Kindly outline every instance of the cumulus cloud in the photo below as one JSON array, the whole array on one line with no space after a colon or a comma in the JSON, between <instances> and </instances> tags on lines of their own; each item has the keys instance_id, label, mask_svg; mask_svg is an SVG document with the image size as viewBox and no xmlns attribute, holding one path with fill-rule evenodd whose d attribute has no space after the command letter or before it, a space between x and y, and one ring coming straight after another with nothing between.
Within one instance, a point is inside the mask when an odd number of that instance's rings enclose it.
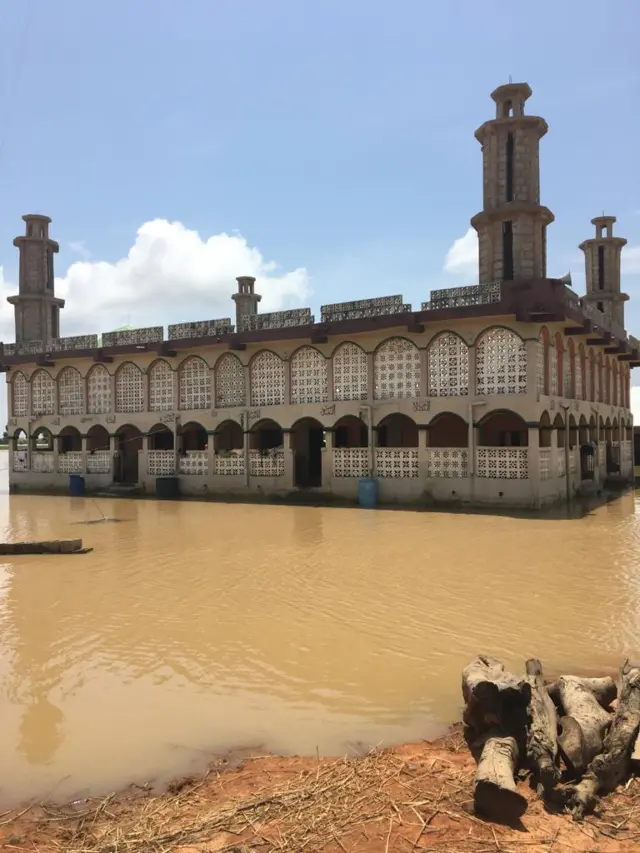
<instances>
[{"instance_id":1,"label":"cumulus cloud","mask_svg":"<svg viewBox=\"0 0 640 853\"><path fill-rule=\"evenodd\" d=\"M634 424L640 424L640 387L636 387L632 386L630 390L630 408L633 415Z\"/></svg>"},{"instance_id":2,"label":"cumulus cloud","mask_svg":"<svg viewBox=\"0 0 640 853\"><path fill-rule=\"evenodd\" d=\"M470 227L463 237L456 239L446 254L444 266L444 272L459 275L477 275L478 265L478 241L476 231Z\"/></svg>"},{"instance_id":3,"label":"cumulus cloud","mask_svg":"<svg viewBox=\"0 0 640 853\"><path fill-rule=\"evenodd\" d=\"M114 262L84 259L73 263L62 277L56 277L56 295L68 300L61 314L61 333L69 335L107 331L126 324L136 327L230 317L234 323L235 306L230 297L236 288L236 275L256 276L256 291L262 295L260 310L266 312L304 305L311 291L308 273L302 268L284 272L274 261L267 260L239 234L221 234L205 237L177 222L157 219L141 225L127 255ZM6 296L16 292L17 287L5 281L0 268L0 340L13 341L13 310L6 302Z\"/></svg>"}]
</instances>

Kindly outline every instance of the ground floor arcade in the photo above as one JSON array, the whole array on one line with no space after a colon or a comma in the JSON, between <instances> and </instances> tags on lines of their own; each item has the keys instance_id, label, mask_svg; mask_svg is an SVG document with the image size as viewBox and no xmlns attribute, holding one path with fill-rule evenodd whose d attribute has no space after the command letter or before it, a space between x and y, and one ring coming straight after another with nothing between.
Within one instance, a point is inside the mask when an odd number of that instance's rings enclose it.
<instances>
[{"instance_id":1,"label":"ground floor arcade","mask_svg":"<svg viewBox=\"0 0 640 853\"><path fill-rule=\"evenodd\" d=\"M360 479L376 477L383 502L426 503L430 502L499 503L517 506L540 506L600 487L608 480L630 481L633 476L633 444L631 423L593 415L576 417L566 409L560 412L543 411L537 423L527 423L517 412L493 409L471 424L458 414L441 412L424 425L405 414L393 413L371 424L365 411L340 418L330 426L307 416L285 429L274 419L262 418L245 429L235 420L224 420L211 432L195 420L179 426L157 423L144 433L135 424L124 424L111 434L104 425L95 424L84 434L68 425L55 435L45 426L38 428L29 439L19 430L11 439L11 482L19 488L64 490L70 474L84 475L88 489L102 489L114 483L137 484L142 491L153 495L158 477L179 477L181 494L281 494L293 490L311 490L338 499L355 500Z\"/></svg>"}]
</instances>

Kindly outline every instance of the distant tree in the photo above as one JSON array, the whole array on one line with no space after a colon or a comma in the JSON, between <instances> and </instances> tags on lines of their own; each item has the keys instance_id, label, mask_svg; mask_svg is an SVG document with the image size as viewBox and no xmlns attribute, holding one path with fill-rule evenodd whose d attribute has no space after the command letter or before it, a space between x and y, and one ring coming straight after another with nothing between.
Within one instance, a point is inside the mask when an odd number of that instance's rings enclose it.
<instances>
[{"instance_id":1,"label":"distant tree","mask_svg":"<svg viewBox=\"0 0 640 853\"><path fill-rule=\"evenodd\" d=\"M8 443L9 438L8 425L6 425L5 428L2 438L2 442L4 443Z\"/></svg>"}]
</instances>

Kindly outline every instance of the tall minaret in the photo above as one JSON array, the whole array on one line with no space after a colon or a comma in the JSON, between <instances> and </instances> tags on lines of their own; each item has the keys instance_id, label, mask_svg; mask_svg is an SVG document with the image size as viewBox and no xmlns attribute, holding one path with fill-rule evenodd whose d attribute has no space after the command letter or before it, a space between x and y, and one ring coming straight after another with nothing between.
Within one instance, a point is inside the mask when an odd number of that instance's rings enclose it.
<instances>
[{"instance_id":1,"label":"tall minaret","mask_svg":"<svg viewBox=\"0 0 640 853\"><path fill-rule=\"evenodd\" d=\"M485 122L474 134L482 146L483 160L483 210L471 219L471 224L478 233L479 247L479 283L546 277L546 227L555 219L551 211L540 203L539 141L548 129L546 121L539 117L525 115L524 104L533 92L527 83L510 83L496 89L491 95L496 105L496 119Z\"/></svg>"},{"instance_id":2,"label":"tall minaret","mask_svg":"<svg viewBox=\"0 0 640 853\"><path fill-rule=\"evenodd\" d=\"M238 291L232 297L236 304L236 332L243 332L242 318L246 316L252 316L258 313L257 307L262 297L255 293L255 277L247 276L241 276L236 278L238 286Z\"/></svg>"},{"instance_id":3,"label":"tall minaret","mask_svg":"<svg viewBox=\"0 0 640 853\"><path fill-rule=\"evenodd\" d=\"M585 253L586 279L586 295L583 300L590 303L624 329L624 303L630 297L621 291L621 251L628 241L624 238L613 236L613 227L617 217L604 216L593 218L591 222L595 227L595 237L582 242L579 247Z\"/></svg>"},{"instance_id":4,"label":"tall minaret","mask_svg":"<svg viewBox=\"0 0 640 853\"><path fill-rule=\"evenodd\" d=\"M54 284L54 268L53 255L59 251L58 243L49 238L49 226L51 219L45 215L31 214L22 217L26 225L25 235L16 237L12 243L19 249L19 293L15 296L7 297L7 301L15 307L15 339L17 343L32 341L40 341L44 344L59 336L59 310L65 306L65 300L55 297Z\"/></svg>"}]
</instances>

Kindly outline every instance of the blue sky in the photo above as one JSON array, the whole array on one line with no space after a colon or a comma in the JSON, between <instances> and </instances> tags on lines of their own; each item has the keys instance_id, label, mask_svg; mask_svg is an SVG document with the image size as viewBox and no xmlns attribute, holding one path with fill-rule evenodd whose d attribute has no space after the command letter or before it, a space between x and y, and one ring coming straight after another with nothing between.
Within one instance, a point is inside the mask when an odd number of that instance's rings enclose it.
<instances>
[{"instance_id":1,"label":"blue sky","mask_svg":"<svg viewBox=\"0 0 640 853\"><path fill-rule=\"evenodd\" d=\"M16 252L11 239L22 230L21 214L38 211L53 216L52 234L62 247L57 259L58 291L69 300L61 321L64 334L228 316L234 275L258 274L266 309L328 302L398 293L417 306L433 288L475 283L473 265L460 264L456 272L444 271L448 249L468 230L470 217L481 208L481 154L473 130L495 114L489 93L510 78L528 81L535 92L527 111L545 116L551 129L542 143L542 200L557 216L549 231L549 275L562 275L570 268L581 291L583 262L577 244L593 234L590 219L604 210L618 216L617 233L628 238L630 250L624 287L633 296L626 315L630 331L640 336L640 61L638 51L640 5L634 0L605 5L589 0L524 4L374 0L182 0L117 0L104 4L65 0L13 4L6 0L0 6L4 50L0 59L0 167L2 192L0 257L3 297L16 288ZM8 306L0 308L0 336L13 340Z\"/></svg>"}]
</instances>

